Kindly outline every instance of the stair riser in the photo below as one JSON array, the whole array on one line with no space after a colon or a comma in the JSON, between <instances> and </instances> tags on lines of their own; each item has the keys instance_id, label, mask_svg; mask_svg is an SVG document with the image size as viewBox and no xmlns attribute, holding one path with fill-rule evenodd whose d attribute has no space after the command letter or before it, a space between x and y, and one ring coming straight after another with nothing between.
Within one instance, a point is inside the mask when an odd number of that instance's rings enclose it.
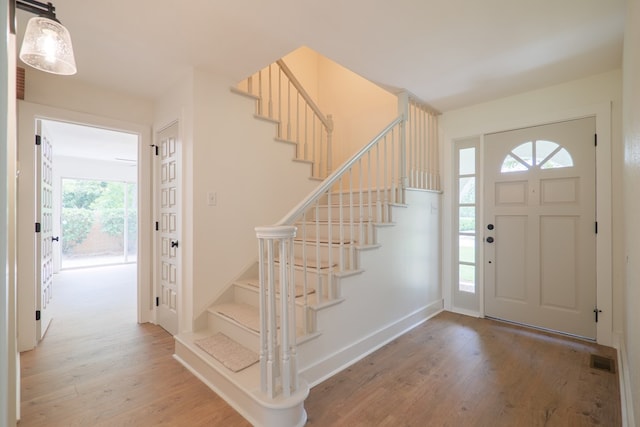
<instances>
[{"instance_id":1,"label":"stair riser","mask_svg":"<svg viewBox=\"0 0 640 427\"><path fill-rule=\"evenodd\" d=\"M363 203L367 203L370 201L376 202L377 200L391 202L393 201L393 193L391 190L387 190L385 195L385 190L380 190L379 195L376 189L372 189L370 195L367 190L363 190L361 194L358 190L354 190L353 194L350 196L349 192L345 192L341 193L335 192L331 194L331 204L339 204L340 194L342 194L342 201L343 205L348 205L350 202L356 205ZM320 204L326 204L329 197L326 195L320 199Z\"/></svg>"},{"instance_id":2,"label":"stair riser","mask_svg":"<svg viewBox=\"0 0 640 427\"><path fill-rule=\"evenodd\" d=\"M331 254L331 260L333 264L340 264L340 255L342 251L344 263L343 269L354 269L350 264L350 258L349 254L352 249L350 245L343 245L342 250L338 244L332 244L331 249L325 244L318 246L313 242L308 242L304 244L301 242L294 242L294 256L298 259L303 259L303 254L306 256L308 261L314 262L319 259L322 261L329 262L329 254Z\"/></svg>"},{"instance_id":3,"label":"stair riser","mask_svg":"<svg viewBox=\"0 0 640 427\"><path fill-rule=\"evenodd\" d=\"M302 239L304 235L307 240L315 240L318 238L322 241L328 241L329 237L329 230L331 230L331 237L333 241L340 240L340 225L334 220L331 225L326 222L319 222L317 227L315 223L307 223L305 227L301 224L296 224L297 230L297 238ZM351 241L356 242L361 242L360 230L362 229L365 241L366 239L368 224L361 225L354 222L353 227L353 232L351 232L351 224L347 221L342 228L344 229L343 234L343 241L347 242Z\"/></svg>"},{"instance_id":4,"label":"stair riser","mask_svg":"<svg viewBox=\"0 0 640 427\"><path fill-rule=\"evenodd\" d=\"M387 222L391 220L388 206L374 204L369 209L369 206L362 206L362 212L360 212L360 207L358 206L353 208L352 210L343 206L342 211L342 222L350 222L352 215L354 222L359 223L362 217L362 222ZM320 206L316 209L311 209L307 217L307 221L314 221L316 218L322 221L328 221L330 213L332 222L338 222L340 219L340 206Z\"/></svg>"},{"instance_id":5,"label":"stair riser","mask_svg":"<svg viewBox=\"0 0 640 427\"><path fill-rule=\"evenodd\" d=\"M229 337L232 337L234 341L259 354L259 334L245 329L237 325L223 316L209 312L208 315L208 328L212 333L221 332Z\"/></svg>"},{"instance_id":6,"label":"stair riser","mask_svg":"<svg viewBox=\"0 0 640 427\"><path fill-rule=\"evenodd\" d=\"M255 307L259 307L259 292L257 288L241 286L234 286L234 302L247 304ZM306 312L300 298L297 302L295 307L297 323L301 325L303 313ZM281 310L281 300L279 294L277 294L276 301L276 311L278 316L280 316ZM309 297L309 304L313 304L315 298L312 293Z\"/></svg>"},{"instance_id":7,"label":"stair riser","mask_svg":"<svg viewBox=\"0 0 640 427\"><path fill-rule=\"evenodd\" d=\"M308 292L314 291L318 292L318 288L322 288L324 299L328 296L328 273L322 273L318 274L309 269L306 274L307 280L307 286ZM301 269L296 269L294 273L294 283L298 286L304 286L304 275ZM279 286L279 280L276 280L276 286Z\"/></svg>"}]
</instances>

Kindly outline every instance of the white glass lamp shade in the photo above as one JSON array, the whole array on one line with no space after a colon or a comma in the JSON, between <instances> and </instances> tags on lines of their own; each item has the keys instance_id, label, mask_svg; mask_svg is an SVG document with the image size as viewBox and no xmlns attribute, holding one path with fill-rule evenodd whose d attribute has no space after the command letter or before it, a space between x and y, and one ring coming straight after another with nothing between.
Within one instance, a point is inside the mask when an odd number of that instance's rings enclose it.
<instances>
[{"instance_id":1,"label":"white glass lamp shade","mask_svg":"<svg viewBox=\"0 0 640 427\"><path fill-rule=\"evenodd\" d=\"M77 72L70 35L68 30L60 23L51 19L39 16L31 18L28 22L19 56L23 62L37 69L54 74L67 75L71 75Z\"/></svg>"}]
</instances>

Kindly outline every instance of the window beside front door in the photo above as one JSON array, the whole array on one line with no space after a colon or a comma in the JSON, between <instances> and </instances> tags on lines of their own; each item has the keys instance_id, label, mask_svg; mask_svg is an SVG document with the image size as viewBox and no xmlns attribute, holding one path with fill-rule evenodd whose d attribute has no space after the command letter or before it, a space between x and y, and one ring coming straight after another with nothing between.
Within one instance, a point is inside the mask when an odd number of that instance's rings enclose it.
<instances>
[{"instance_id":1,"label":"window beside front door","mask_svg":"<svg viewBox=\"0 0 640 427\"><path fill-rule=\"evenodd\" d=\"M453 240L458 243L454 248L454 257L457 261L457 271L455 283L457 283L456 292L475 294L477 290L478 277L477 264L478 257L477 244L477 203L478 195L477 184L478 176L477 153L478 149L476 142L462 141L457 143L455 147L456 163L456 184L457 194L456 199L457 239Z\"/></svg>"}]
</instances>

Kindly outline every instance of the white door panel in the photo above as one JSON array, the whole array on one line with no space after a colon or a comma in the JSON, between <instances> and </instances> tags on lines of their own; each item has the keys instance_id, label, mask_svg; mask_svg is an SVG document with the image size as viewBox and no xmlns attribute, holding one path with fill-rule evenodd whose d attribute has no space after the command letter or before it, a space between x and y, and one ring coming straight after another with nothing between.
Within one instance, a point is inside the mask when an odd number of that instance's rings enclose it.
<instances>
[{"instance_id":1,"label":"white door panel","mask_svg":"<svg viewBox=\"0 0 640 427\"><path fill-rule=\"evenodd\" d=\"M159 172L156 179L157 197L157 208L159 219L156 242L156 269L157 323L173 335L178 333L178 319L180 275L180 234L179 225L180 205L179 201L180 181L180 162L178 136L178 127L177 123L160 132L158 136L158 154L157 159Z\"/></svg>"},{"instance_id":2,"label":"white door panel","mask_svg":"<svg viewBox=\"0 0 640 427\"><path fill-rule=\"evenodd\" d=\"M43 338L51 322L51 305L53 297L53 200L53 150L51 141L41 123L38 122L40 144L36 146L36 183L37 187L36 214L39 230L36 234L36 257L37 261L36 272L37 299L36 310L36 332L38 341Z\"/></svg>"},{"instance_id":3,"label":"white door panel","mask_svg":"<svg viewBox=\"0 0 640 427\"><path fill-rule=\"evenodd\" d=\"M583 119L488 135L485 139L485 290L485 315L595 339L596 274L595 195L595 149L594 144L595 118Z\"/></svg>"}]
</instances>

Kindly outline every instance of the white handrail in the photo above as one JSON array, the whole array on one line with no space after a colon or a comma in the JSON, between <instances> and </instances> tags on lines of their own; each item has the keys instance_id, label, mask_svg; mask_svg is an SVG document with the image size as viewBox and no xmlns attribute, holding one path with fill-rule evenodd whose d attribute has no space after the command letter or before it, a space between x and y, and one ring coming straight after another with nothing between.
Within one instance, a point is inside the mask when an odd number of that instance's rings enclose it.
<instances>
[{"instance_id":1,"label":"white handrail","mask_svg":"<svg viewBox=\"0 0 640 427\"><path fill-rule=\"evenodd\" d=\"M328 118L324 116L320 109L295 76L289 68L282 59L276 60L276 62L283 72L302 96L305 101L311 108L318 117L323 124L327 129L333 130L333 124Z\"/></svg>"},{"instance_id":2,"label":"white handrail","mask_svg":"<svg viewBox=\"0 0 640 427\"><path fill-rule=\"evenodd\" d=\"M292 225L296 220L303 213L317 200L329 190L346 171L347 171L388 133L392 129L405 120L403 116L397 118L392 122L371 141L344 163L330 175L311 193L279 221L274 226Z\"/></svg>"}]
</instances>

